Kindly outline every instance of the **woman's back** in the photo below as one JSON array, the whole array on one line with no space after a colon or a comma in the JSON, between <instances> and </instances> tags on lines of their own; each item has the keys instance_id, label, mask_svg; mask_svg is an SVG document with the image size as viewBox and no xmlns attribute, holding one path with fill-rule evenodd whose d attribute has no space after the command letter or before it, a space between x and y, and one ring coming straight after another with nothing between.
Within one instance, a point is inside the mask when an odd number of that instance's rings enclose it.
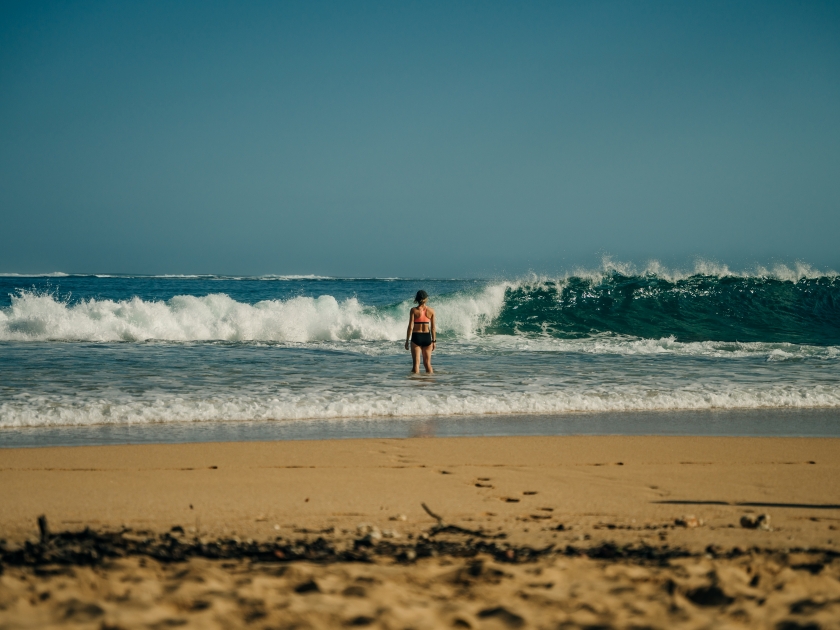
<instances>
[{"instance_id":1,"label":"woman's back","mask_svg":"<svg viewBox=\"0 0 840 630\"><path fill-rule=\"evenodd\" d=\"M410 309L409 325L407 329L405 347L408 351L410 343L413 360L413 373L419 373L419 362L422 354L423 361L428 374L433 372L431 364L431 353L434 349L436 341L435 318L435 312L425 304L429 294L422 290L417 292L414 302L418 305Z\"/></svg>"},{"instance_id":2,"label":"woman's back","mask_svg":"<svg viewBox=\"0 0 840 630\"><path fill-rule=\"evenodd\" d=\"M417 307L413 308L414 314L414 323L429 323L430 321L428 314L429 309L424 305Z\"/></svg>"}]
</instances>

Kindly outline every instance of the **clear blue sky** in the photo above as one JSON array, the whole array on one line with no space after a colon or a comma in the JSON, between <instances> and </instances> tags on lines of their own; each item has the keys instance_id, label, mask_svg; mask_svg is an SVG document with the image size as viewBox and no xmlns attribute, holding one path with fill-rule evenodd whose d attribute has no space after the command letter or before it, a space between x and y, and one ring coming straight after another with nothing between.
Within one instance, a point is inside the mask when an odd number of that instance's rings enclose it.
<instances>
[{"instance_id":1,"label":"clear blue sky","mask_svg":"<svg viewBox=\"0 0 840 630\"><path fill-rule=\"evenodd\" d=\"M303 273L355 276L454 276L558 270L597 261L602 254L639 262L652 258L680 265L700 256L737 266L800 259L821 266L840 268L840 3L836 2L447 2L205 2L1 3L0 17L0 272Z\"/></svg>"}]
</instances>

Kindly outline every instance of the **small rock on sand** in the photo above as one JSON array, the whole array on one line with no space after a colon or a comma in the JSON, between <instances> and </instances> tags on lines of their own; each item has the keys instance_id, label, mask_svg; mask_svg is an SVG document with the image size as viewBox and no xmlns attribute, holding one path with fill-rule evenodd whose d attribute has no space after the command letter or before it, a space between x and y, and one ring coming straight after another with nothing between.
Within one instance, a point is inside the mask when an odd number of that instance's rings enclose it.
<instances>
[{"instance_id":1,"label":"small rock on sand","mask_svg":"<svg viewBox=\"0 0 840 630\"><path fill-rule=\"evenodd\" d=\"M367 523L360 523L357 527L358 533L363 536L369 542L374 543L383 538L383 533L377 526ZM394 530L387 530L392 532Z\"/></svg>"},{"instance_id":2,"label":"small rock on sand","mask_svg":"<svg viewBox=\"0 0 840 630\"><path fill-rule=\"evenodd\" d=\"M751 529L760 529L766 531L772 531L770 524L770 518L769 514L761 514L756 516L750 515L745 515L741 517L740 522L741 527Z\"/></svg>"},{"instance_id":3,"label":"small rock on sand","mask_svg":"<svg viewBox=\"0 0 840 630\"><path fill-rule=\"evenodd\" d=\"M704 525L704 521L702 519L698 519L695 515L686 515L679 518L675 519L674 523L677 526L688 528L695 528Z\"/></svg>"},{"instance_id":4,"label":"small rock on sand","mask_svg":"<svg viewBox=\"0 0 840 630\"><path fill-rule=\"evenodd\" d=\"M507 627L518 628L524 626L525 620L519 615L501 606L482 610L478 613L478 617L483 619L488 618L495 618L503 622Z\"/></svg>"},{"instance_id":5,"label":"small rock on sand","mask_svg":"<svg viewBox=\"0 0 840 630\"><path fill-rule=\"evenodd\" d=\"M320 589L317 583L313 580L309 580L302 583L295 587L294 591L299 594L303 594L316 592L320 592Z\"/></svg>"}]
</instances>

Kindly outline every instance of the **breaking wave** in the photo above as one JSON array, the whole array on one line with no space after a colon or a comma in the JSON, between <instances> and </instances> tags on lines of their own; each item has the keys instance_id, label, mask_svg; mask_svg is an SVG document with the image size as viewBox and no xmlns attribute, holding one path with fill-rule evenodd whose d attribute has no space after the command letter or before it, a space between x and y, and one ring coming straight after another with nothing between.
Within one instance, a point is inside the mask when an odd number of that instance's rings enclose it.
<instances>
[{"instance_id":1,"label":"breaking wave","mask_svg":"<svg viewBox=\"0 0 840 630\"><path fill-rule=\"evenodd\" d=\"M224 294L213 294L201 297L181 295L166 301L147 301L137 298L119 301L90 299L73 304L58 299L53 295L20 290L12 299L11 307L0 310L0 340L15 341L199 341L223 340L230 341L307 342L347 340L397 340L404 337L408 303L382 309L364 306L355 297L340 301L329 295L318 297L297 297L285 300L266 300L253 304L238 302ZM504 286L491 286L476 295L455 295L437 303L441 332L464 338L472 337L481 325L491 321L502 305L505 290Z\"/></svg>"},{"instance_id":2,"label":"breaking wave","mask_svg":"<svg viewBox=\"0 0 840 630\"><path fill-rule=\"evenodd\" d=\"M585 351L604 344L630 352L678 351L688 344L717 344L719 352L751 352L749 344L775 344L781 354L790 351L783 345L840 346L840 275L818 272L806 265L756 270L750 274L731 272L727 267L700 262L691 273L668 271L655 262L640 270L606 261L601 269L554 278L532 276L520 280L489 282L481 287L433 297L439 331L445 339L465 341L491 337L511 337L537 344L537 340L587 340L578 344ZM8 307L0 309L0 341L211 341L304 343L353 340L392 341L403 339L408 301L383 307L367 306L354 297L340 300L330 295L246 302L237 301L222 292L204 296L178 295L168 300L112 299L61 300L54 294L19 289Z\"/></svg>"}]
</instances>

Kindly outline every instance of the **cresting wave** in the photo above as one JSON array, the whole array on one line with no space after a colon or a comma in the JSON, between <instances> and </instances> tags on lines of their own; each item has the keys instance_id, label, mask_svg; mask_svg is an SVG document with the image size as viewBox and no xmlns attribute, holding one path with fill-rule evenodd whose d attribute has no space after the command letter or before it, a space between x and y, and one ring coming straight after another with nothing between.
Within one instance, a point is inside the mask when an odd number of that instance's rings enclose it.
<instances>
[{"instance_id":1,"label":"cresting wave","mask_svg":"<svg viewBox=\"0 0 840 630\"><path fill-rule=\"evenodd\" d=\"M635 276L654 277L671 282L675 282L697 276L704 276L718 278L744 278L767 279L791 282L797 282L804 279L835 278L840 274L832 270L820 270L807 263L799 261L791 265L775 264L770 266L758 265L754 268L740 271L731 269L728 265L706 260L697 260L691 269L671 269L655 260L651 260L643 266L617 261L607 256L603 258L600 268L593 270L578 268L573 273L564 275L563 278L577 277L597 281L607 276L617 275L627 277Z\"/></svg>"},{"instance_id":2,"label":"cresting wave","mask_svg":"<svg viewBox=\"0 0 840 630\"><path fill-rule=\"evenodd\" d=\"M818 274L809 268L780 268L762 275L731 274L726 268L699 267L692 275L663 271L655 265L640 272L606 263L600 273L582 273L555 279L532 277L516 281L490 282L481 288L433 297L441 335L450 340L503 337L533 340L591 340L590 348L603 344L624 347L642 340L660 340L659 348L679 349L682 345L702 343L737 344L742 352L747 344L791 344L828 347L840 346L840 275ZM409 301L385 307L366 306L355 298L339 300L330 295L259 301L253 304L235 301L223 293L199 296L179 295L165 301L92 299L71 303L48 294L19 290L7 308L0 309L0 341L176 341L289 342L396 341L403 338Z\"/></svg>"},{"instance_id":3,"label":"cresting wave","mask_svg":"<svg viewBox=\"0 0 840 630\"><path fill-rule=\"evenodd\" d=\"M681 342L751 342L808 344L826 346L840 344L840 277L835 275L785 280L769 277L754 277L695 275L673 281L653 274L627 276L614 272L596 279L574 276L558 281L524 282L507 289L503 307L486 332L500 334L538 334L567 339L590 337L597 334L610 333L648 339L672 337Z\"/></svg>"}]
</instances>

